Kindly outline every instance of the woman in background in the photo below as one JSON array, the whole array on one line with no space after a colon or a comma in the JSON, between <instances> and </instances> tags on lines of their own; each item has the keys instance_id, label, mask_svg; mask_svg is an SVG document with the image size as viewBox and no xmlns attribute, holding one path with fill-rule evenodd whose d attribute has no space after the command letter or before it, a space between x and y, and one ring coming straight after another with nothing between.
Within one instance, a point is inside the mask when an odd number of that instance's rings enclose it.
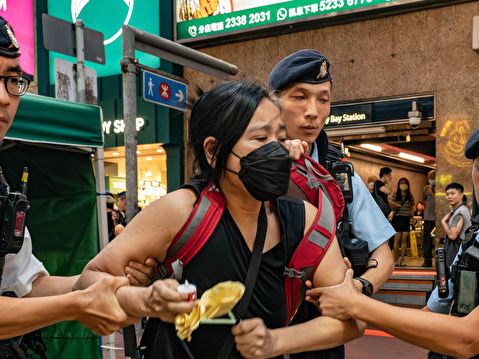
<instances>
[{"instance_id":1,"label":"woman in background","mask_svg":"<svg viewBox=\"0 0 479 359\"><path fill-rule=\"evenodd\" d=\"M414 199L410 191L410 185L407 178L403 177L398 181L397 190L392 196L391 201L394 207L393 209L395 213L392 220L392 224L397 233L394 240L394 255L396 266L404 266L404 259L406 255L407 247L407 241L410 229L410 222L414 206ZM401 248L401 254L399 257L399 245Z\"/></svg>"}]
</instances>

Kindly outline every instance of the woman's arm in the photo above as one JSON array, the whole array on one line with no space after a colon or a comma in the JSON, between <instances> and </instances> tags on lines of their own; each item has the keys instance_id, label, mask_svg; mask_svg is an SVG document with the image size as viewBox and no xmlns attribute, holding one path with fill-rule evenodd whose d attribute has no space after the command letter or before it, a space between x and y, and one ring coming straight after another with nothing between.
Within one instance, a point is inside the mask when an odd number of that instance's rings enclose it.
<instances>
[{"instance_id":1,"label":"woman's arm","mask_svg":"<svg viewBox=\"0 0 479 359\"><path fill-rule=\"evenodd\" d=\"M340 318L352 317L364 321L401 339L430 350L458 357L469 358L479 353L479 337L476 332L479 325L479 307L465 317L461 318L419 310L398 307L383 303L356 292L352 280L352 271L348 270L343 284L326 288L317 288L309 290L310 299L319 296L317 302L324 315Z\"/></svg>"},{"instance_id":2,"label":"woman's arm","mask_svg":"<svg viewBox=\"0 0 479 359\"><path fill-rule=\"evenodd\" d=\"M142 263L149 257L155 258L161 262L165 259L166 252L172 240L189 216L195 202L196 197L192 191L183 189L171 193L148 206L135 217L126 227L122 233L111 242L94 258L88 263L74 288L85 288L102 278L114 275L124 275L124 269L131 260ZM132 315L144 315L159 316L161 313L154 313L154 308L160 307L149 305L155 302L155 296L163 303L169 300L177 302L182 301L187 297L176 292L173 284L166 286L161 282L147 288L123 288L118 291L118 298L125 311ZM180 307L182 312L191 310L191 303ZM165 308L163 304L160 308Z\"/></svg>"}]
</instances>

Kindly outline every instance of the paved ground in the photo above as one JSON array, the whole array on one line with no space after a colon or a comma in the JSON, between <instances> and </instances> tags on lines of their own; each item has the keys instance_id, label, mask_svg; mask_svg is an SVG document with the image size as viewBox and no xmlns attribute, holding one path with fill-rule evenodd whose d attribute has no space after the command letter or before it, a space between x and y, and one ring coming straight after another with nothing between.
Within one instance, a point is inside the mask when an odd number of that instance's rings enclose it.
<instances>
[{"instance_id":1,"label":"paved ground","mask_svg":"<svg viewBox=\"0 0 479 359\"><path fill-rule=\"evenodd\" d=\"M346 359L392 359L396 358L413 359L427 359L427 351L421 348L412 345L402 341L385 333L368 329L363 337L354 340L346 345Z\"/></svg>"}]
</instances>

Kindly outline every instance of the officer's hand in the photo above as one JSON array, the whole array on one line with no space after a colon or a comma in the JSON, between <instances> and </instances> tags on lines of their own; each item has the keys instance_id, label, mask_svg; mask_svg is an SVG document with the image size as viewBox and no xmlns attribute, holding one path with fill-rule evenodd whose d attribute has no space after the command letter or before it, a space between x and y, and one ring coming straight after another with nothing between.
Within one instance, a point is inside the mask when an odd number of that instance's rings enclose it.
<instances>
[{"instance_id":1,"label":"officer's hand","mask_svg":"<svg viewBox=\"0 0 479 359\"><path fill-rule=\"evenodd\" d=\"M131 285L136 286L142 286L144 287L149 285L156 270L156 266L158 265L158 261L154 258L147 258L144 264L139 262L133 261L129 262L127 267L125 269L125 273Z\"/></svg>"},{"instance_id":2,"label":"officer's hand","mask_svg":"<svg viewBox=\"0 0 479 359\"><path fill-rule=\"evenodd\" d=\"M240 323L232 328L232 333L235 340L237 349L243 358L264 358L271 357L271 355L274 351L275 344L275 340L270 329L266 327L262 319L258 318L249 319L241 320Z\"/></svg>"},{"instance_id":3,"label":"officer's hand","mask_svg":"<svg viewBox=\"0 0 479 359\"><path fill-rule=\"evenodd\" d=\"M299 140L300 139L297 139L293 140L286 140L284 143L285 148L289 151L290 156L292 160L298 160L301 156L303 154L307 151L308 147L308 146L307 142Z\"/></svg>"},{"instance_id":4,"label":"officer's hand","mask_svg":"<svg viewBox=\"0 0 479 359\"><path fill-rule=\"evenodd\" d=\"M168 279L164 280L158 280L146 289L145 294L139 299L143 302L142 305L146 310L145 316L159 317L163 321L173 323L175 318L178 313L189 313L195 305L195 301L188 301L188 294L184 293L180 293L176 290L179 284L175 279Z\"/></svg>"},{"instance_id":5,"label":"officer's hand","mask_svg":"<svg viewBox=\"0 0 479 359\"><path fill-rule=\"evenodd\" d=\"M84 325L99 335L107 335L124 327L133 323L137 322L139 318L132 317L126 314L120 306L115 295L118 288L129 284L127 278L123 277L108 277L82 291L74 292L74 294L79 296L79 303L80 309L76 314L76 319Z\"/></svg>"},{"instance_id":6,"label":"officer's hand","mask_svg":"<svg viewBox=\"0 0 479 359\"><path fill-rule=\"evenodd\" d=\"M345 320L351 318L351 311L356 300L360 299L360 295L356 290L353 281L353 269L347 269L344 280L341 284L329 287L320 287L307 290L306 295L306 300L315 304L322 314L323 315L333 317L340 320Z\"/></svg>"}]
</instances>

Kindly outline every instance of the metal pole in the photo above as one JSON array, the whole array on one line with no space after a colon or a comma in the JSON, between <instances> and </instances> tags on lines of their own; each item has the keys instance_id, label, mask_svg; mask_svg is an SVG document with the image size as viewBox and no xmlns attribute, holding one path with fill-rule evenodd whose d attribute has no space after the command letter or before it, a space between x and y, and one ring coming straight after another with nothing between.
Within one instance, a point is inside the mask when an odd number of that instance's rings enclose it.
<instances>
[{"instance_id":1,"label":"metal pole","mask_svg":"<svg viewBox=\"0 0 479 359\"><path fill-rule=\"evenodd\" d=\"M77 60L76 68L77 90L77 101L81 103L85 103L85 89L86 85L85 72L85 67L84 63L85 59L84 33L84 25L82 20L77 20L75 23L76 50Z\"/></svg>"},{"instance_id":2,"label":"metal pole","mask_svg":"<svg viewBox=\"0 0 479 359\"><path fill-rule=\"evenodd\" d=\"M214 57L164 38L143 31L126 25L123 25L123 36L128 33L133 39L133 43L134 49L147 53L178 64L184 66L209 74L213 76L225 79L229 79L230 75L236 75L239 69L234 65Z\"/></svg>"},{"instance_id":3,"label":"metal pole","mask_svg":"<svg viewBox=\"0 0 479 359\"><path fill-rule=\"evenodd\" d=\"M136 96L136 78L137 72L134 46L135 40L132 32L123 33L123 59L121 63L123 74L123 118L125 123L124 136L126 171L126 218L128 223L134 217L137 211L138 194L137 189L137 159L136 155L137 145L136 120L137 109ZM125 356L132 358L136 358L136 335L134 326L125 327L123 336L124 340Z\"/></svg>"}]
</instances>

